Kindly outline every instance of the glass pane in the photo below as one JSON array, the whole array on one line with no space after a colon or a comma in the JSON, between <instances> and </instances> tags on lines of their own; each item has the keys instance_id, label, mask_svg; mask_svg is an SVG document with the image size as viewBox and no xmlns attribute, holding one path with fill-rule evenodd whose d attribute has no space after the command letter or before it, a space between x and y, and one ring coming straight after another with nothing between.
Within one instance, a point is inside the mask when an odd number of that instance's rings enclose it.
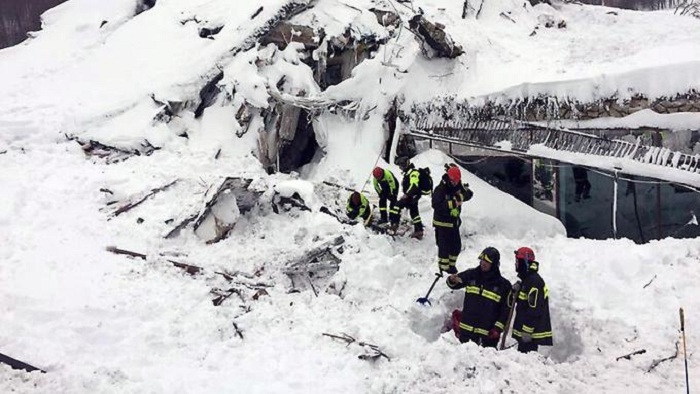
<instances>
[{"instance_id":1,"label":"glass pane","mask_svg":"<svg viewBox=\"0 0 700 394\"><path fill-rule=\"evenodd\" d=\"M654 180L650 179L621 174L619 179L617 215L617 232L618 238L628 238L633 240L638 243L642 243L658 237L657 220L657 184Z\"/></svg>"},{"instance_id":2,"label":"glass pane","mask_svg":"<svg viewBox=\"0 0 700 394\"><path fill-rule=\"evenodd\" d=\"M659 186L660 193L661 219L660 233L661 237L688 238L700 236L700 227L698 223L697 215L700 214L700 193L681 186L665 184Z\"/></svg>"},{"instance_id":3,"label":"glass pane","mask_svg":"<svg viewBox=\"0 0 700 394\"><path fill-rule=\"evenodd\" d=\"M533 171L534 177L533 186L533 207L538 210L553 216L557 217L557 167L554 161L541 159L533 159Z\"/></svg>"},{"instance_id":4,"label":"glass pane","mask_svg":"<svg viewBox=\"0 0 700 394\"><path fill-rule=\"evenodd\" d=\"M559 169L559 218L565 226L569 237L584 237L594 239L605 239L613 237L612 226L612 217L613 179L609 176L580 167L562 164Z\"/></svg>"},{"instance_id":5,"label":"glass pane","mask_svg":"<svg viewBox=\"0 0 700 394\"><path fill-rule=\"evenodd\" d=\"M456 156L457 162L471 173L484 180L493 186L513 196L526 204L530 205L532 201L532 193L531 180L532 176L530 160L518 157L490 156Z\"/></svg>"}]
</instances>

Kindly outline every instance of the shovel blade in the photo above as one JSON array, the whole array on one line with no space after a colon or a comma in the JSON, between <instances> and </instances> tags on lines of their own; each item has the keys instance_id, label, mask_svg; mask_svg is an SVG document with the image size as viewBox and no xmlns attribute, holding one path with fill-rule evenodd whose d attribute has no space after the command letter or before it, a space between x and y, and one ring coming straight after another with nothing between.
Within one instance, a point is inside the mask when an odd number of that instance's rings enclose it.
<instances>
[{"instance_id":1,"label":"shovel blade","mask_svg":"<svg viewBox=\"0 0 700 394\"><path fill-rule=\"evenodd\" d=\"M423 297L419 298L415 301L423 305L427 305L431 306L431 304L428 298L426 297Z\"/></svg>"}]
</instances>

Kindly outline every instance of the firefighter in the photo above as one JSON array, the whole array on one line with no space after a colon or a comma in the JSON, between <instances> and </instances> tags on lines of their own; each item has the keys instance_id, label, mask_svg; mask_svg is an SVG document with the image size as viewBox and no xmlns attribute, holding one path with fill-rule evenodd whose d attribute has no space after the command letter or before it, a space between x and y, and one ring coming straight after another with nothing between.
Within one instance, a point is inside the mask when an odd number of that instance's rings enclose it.
<instances>
[{"instance_id":1,"label":"firefighter","mask_svg":"<svg viewBox=\"0 0 700 394\"><path fill-rule=\"evenodd\" d=\"M527 247L522 247L515 251L515 266L518 277L522 280L521 288L517 295L516 309L512 337L518 341L518 351L525 353L537 350L539 345L552 346L553 342L548 302L549 292L545 283L538 272L539 264L535 259L534 251Z\"/></svg>"},{"instance_id":2,"label":"firefighter","mask_svg":"<svg viewBox=\"0 0 700 394\"><path fill-rule=\"evenodd\" d=\"M428 168L417 169L407 158L400 158L397 162L403 173L402 186L403 194L400 200L396 203L397 212L392 219L390 231L395 232L398 227L401 210L405 208L409 209L411 220L414 226L414 231L411 235L411 238L422 239L424 234L424 228L419 211L418 203L422 195L428 195L432 193L432 179Z\"/></svg>"},{"instance_id":3,"label":"firefighter","mask_svg":"<svg viewBox=\"0 0 700 394\"><path fill-rule=\"evenodd\" d=\"M452 274L457 273L456 263L461 249L461 240L459 229L461 222L461 207L464 202L470 200L474 194L461 181L461 170L455 165L448 165L440 183L435 189L432 198L432 206L434 210L433 223L438 251L438 264L440 273L445 272Z\"/></svg>"},{"instance_id":4,"label":"firefighter","mask_svg":"<svg viewBox=\"0 0 700 394\"><path fill-rule=\"evenodd\" d=\"M459 338L462 343L472 341L484 347L496 347L501 334L504 329L509 312L508 300L511 289L511 283L501 275L499 267L500 263L500 254L495 247L486 247L479 256L479 266L447 277L447 286L453 289L465 288L465 293L463 307L459 321Z\"/></svg>"},{"instance_id":5,"label":"firefighter","mask_svg":"<svg viewBox=\"0 0 700 394\"><path fill-rule=\"evenodd\" d=\"M389 216L393 217L398 215L399 211L396 206L398 194L398 181L392 172L387 169L383 169L379 167L375 167L373 171L373 182L374 188L379 197L379 202L380 220L378 224L381 225L388 222L388 218Z\"/></svg>"},{"instance_id":6,"label":"firefighter","mask_svg":"<svg viewBox=\"0 0 700 394\"><path fill-rule=\"evenodd\" d=\"M369 226L371 223L372 212L370 204L367 198L362 194L358 192L353 192L349 197L347 202L346 211L348 218L354 220L359 217L361 218L365 226Z\"/></svg>"}]
</instances>

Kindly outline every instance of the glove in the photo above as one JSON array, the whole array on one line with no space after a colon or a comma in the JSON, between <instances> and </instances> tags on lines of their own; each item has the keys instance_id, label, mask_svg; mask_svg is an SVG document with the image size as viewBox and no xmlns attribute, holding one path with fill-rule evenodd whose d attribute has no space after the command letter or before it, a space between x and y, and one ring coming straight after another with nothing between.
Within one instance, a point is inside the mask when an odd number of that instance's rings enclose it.
<instances>
[{"instance_id":1,"label":"glove","mask_svg":"<svg viewBox=\"0 0 700 394\"><path fill-rule=\"evenodd\" d=\"M450 215L453 217L459 217L460 213L458 208L454 208L450 210Z\"/></svg>"},{"instance_id":2,"label":"glove","mask_svg":"<svg viewBox=\"0 0 700 394\"><path fill-rule=\"evenodd\" d=\"M531 334L527 333L523 333L521 338L523 343L529 343L532 341L532 337Z\"/></svg>"},{"instance_id":3,"label":"glove","mask_svg":"<svg viewBox=\"0 0 700 394\"><path fill-rule=\"evenodd\" d=\"M488 338L494 340L498 340L500 337L500 333L496 328L492 328L489 332L488 334Z\"/></svg>"},{"instance_id":4,"label":"glove","mask_svg":"<svg viewBox=\"0 0 700 394\"><path fill-rule=\"evenodd\" d=\"M460 277L458 275L454 274L450 274L447 279L447 280L450 284L454 285L462 283L462 281ZM444 271L440 270L440 277L442 277L442 273L446 271Z\"/></svg>"}]
</instances>

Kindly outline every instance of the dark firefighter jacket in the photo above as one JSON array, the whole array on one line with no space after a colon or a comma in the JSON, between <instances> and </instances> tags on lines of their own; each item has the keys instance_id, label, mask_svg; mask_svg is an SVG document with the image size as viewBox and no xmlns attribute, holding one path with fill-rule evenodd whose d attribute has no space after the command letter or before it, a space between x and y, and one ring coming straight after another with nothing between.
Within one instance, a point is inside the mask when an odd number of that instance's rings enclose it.
<instances>
[{"instance_id":1,"label":"dark firefighter jacket","mask_svg":"<svg viewBox=\"0 0 700 394\"><path fill-rule=\"evenodd\" d=\"M368 224L371 214L371 210L370 205L368 199L363 195L365 194L360 194L361 200L360 205L356 206L352 204L352 197L349 197L347 201L346 211L347 215L350 219L355 220L358 216L363 219L364 224Z\"/></svg>"},{"instance_id":2,"label":"dark firefighter jacket","mask_svg":"<svg viewBox=\"0 0 700 394\"><path fill-rule=\"evenodd\" d=\"M499 332L503 331L509 313L508 300L512 288L510 282L501 276L498 266L494 265L489 272L484 272L478 267L464 271L458 274L463 283L452 283L448 276L447 285L452 289L458 289L465 288L465 294L463 308L461 315L460 327L462 334L468 338L477 338L481 336L487 336L489 331L493 328L497 328Z\"/></svg>"},{"instance_id":3,"label":"dark firefighter jacket","mask_svg":"<svg viewBox=\"0 0 700 394\"><path fill-rule=\"evenodd\" d=\"M374 188L377 193L380 197L386 198L390 200L396 200L398 195L398 182L396 178L392 172L386 169L384 169L383 175L381 180L377 180L376 178L373 178L373 182Z\"/></svg>"},{"instance_id":4,"label":"dark firefighter jacket","mask_svg":"<svg viewBox=\"0 0 700 394\"><path fill-rule=\"evenodd\" d=\"M435 189L432 196L432 206L434 210L433 223L434 226L445 227L450 228L459 227L461 223L460 214L461 216L461 206L457 206L457 201L465 202L472 198L473 192L466 187L461 183L455 186L451 184L446 174L444 174L440 183Z\"/></svg>"},{"instance_id":5,"label":"dark firefighter jacket","mask_svg":"<svg viewBox=\"0 0 700 394\"><path fill-rule=\"evenodd\" d=\"M412 163L410 163L404 174L402 181L402 189L404 194L412 198L416 198L422 195L429 195L432 191L432 182L428 168L416 169Z\"/></svg>"},{"instance_id":6,"label":"dark firefighter jacket","mask_svg":"<svg viewBox=\"0 0 700 394\"><path fill-rule=\"evenodd\" d=\"M517 295L516 312L515 320L513 324L513 336L516 340L521 341L524 334L530 334L533 344L550 346L553 345L553 340L548 302L549 291L544 281L538 273L539 264L535 261L531 261L527 267L527 272L519 272L518 276L522 279L521 289Z\"/></svg>"}]
</instances>

